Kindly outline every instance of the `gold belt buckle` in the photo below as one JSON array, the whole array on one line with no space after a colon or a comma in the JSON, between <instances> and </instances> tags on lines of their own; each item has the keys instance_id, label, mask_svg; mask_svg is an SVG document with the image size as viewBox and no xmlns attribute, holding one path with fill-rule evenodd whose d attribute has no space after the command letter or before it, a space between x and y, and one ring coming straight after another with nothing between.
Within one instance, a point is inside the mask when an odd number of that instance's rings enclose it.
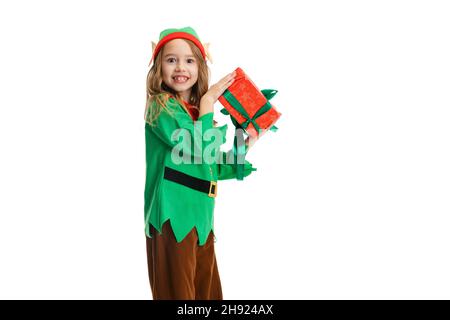
<instances>
[{"instance_id":1,"label":"gold belt buckle","mask_svg":"<svg viewBox=\"0 0 450 320\"><path fill-rule=\"evenodd\" d=\"M209 192L208 196L211 197L215 198L217 194L217 182L215 181L211 181L210 184Z\"/></svg>"}]
</instances>

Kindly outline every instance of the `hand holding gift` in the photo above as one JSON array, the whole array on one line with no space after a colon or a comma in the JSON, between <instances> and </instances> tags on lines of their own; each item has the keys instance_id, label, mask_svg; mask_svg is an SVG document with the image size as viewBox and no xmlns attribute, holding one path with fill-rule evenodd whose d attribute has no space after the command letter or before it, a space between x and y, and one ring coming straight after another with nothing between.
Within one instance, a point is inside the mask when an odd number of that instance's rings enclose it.
<instances>
[{"instance_id":1,"label":"hand holding gift","mask_svg":"<svg viewBox=\"0 0 450 320\"><path fill-rule=\"evenodd\" d=\"M217 100L229 86L233 83L236 73L232 72L224 77L218 82L210 87L208 91L202 96L200 103L200 113L199 117L206 113L213 112L213 105Z\"/></svg>"}]
</instances>

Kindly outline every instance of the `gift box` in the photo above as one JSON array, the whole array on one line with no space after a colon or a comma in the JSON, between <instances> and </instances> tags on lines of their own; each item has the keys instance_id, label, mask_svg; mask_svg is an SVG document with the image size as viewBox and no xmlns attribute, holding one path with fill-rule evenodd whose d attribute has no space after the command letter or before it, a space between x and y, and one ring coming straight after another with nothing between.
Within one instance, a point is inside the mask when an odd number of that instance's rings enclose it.
<instances>
[{"instance_id":1,"label":"gift box","mask_svg":"<svg viewBox=\"0 0 450 320\"><path fill-rule=\"evenodd\" d=\"M223 114L229 114L236 128L242 128L251 138L257 138L267 130L275 131L276 127L274 125L281 115L269 101L278 91L271 89L260 90L246 74L241 68L237 68L235 80L219 98L220 103L224 106L225 110L221 110Z\"/></svg>"},{"instance_id":2,"label":"gift box","mask_svg":"<svg viewBox=\"0 0 450 320\"><path fill-rule=\"evenodd\" d=\"M234 163L236 170L236 179L243 180L245 174L244 167L247 149L244 142L242 130L237 130L242 128L250 138L258 138L268 130L276 131L275 123L281 115L269 101L278 91L271 89L260 90L240 67L235 70L236 74L234 82L229 86L219 98L220 103L225 107L220 111L226 115L230 115L232 121L236 128L236 130L233 147Z\"/></svg>"}]
</instances>

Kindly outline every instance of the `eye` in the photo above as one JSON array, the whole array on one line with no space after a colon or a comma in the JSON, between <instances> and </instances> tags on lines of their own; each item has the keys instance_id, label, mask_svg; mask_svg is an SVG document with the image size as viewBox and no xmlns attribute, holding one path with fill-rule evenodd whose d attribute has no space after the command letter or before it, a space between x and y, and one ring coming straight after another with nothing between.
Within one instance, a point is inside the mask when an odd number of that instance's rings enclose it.
<instances>
[{"instance_id":1,"label":"eye","mask_svg":"<svg viewBox=\"0 0 450 320\"><path fill-rule=\"evenodd\" d=\"M190 58L190 59L187 60L189 64L190 63L195 63L195 59Z\"/></svg>"},{"instance_id":2,"label":"eye","mask_svg":"<svg viewBox=\"0 0 450 320\"><path fill-rule=\"evenodd\" d=\"M175 62L176 59L174 58L168 58L167 61L168 62L170 63Z\"/></svg>"}]
</instances>

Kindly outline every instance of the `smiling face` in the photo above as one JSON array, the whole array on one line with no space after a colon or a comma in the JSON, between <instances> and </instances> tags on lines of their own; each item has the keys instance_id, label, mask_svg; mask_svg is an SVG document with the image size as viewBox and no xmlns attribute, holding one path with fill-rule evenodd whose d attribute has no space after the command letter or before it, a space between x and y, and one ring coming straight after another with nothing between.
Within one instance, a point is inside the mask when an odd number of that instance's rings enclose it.
<instances>
[{"instance_id":1,"label":"smiling face","mask_svg":"<svg viewBox=\"0 0 450 320\"><path fill-rule=\"evenodd\" d=\"M187 41L182 39L174 39L165 44L161 53L162 55L162 70L163 82L169 87L181 95L184 100L189 101L191 89L198 80L198 63Z\"/></svg>"}]
</instances>

